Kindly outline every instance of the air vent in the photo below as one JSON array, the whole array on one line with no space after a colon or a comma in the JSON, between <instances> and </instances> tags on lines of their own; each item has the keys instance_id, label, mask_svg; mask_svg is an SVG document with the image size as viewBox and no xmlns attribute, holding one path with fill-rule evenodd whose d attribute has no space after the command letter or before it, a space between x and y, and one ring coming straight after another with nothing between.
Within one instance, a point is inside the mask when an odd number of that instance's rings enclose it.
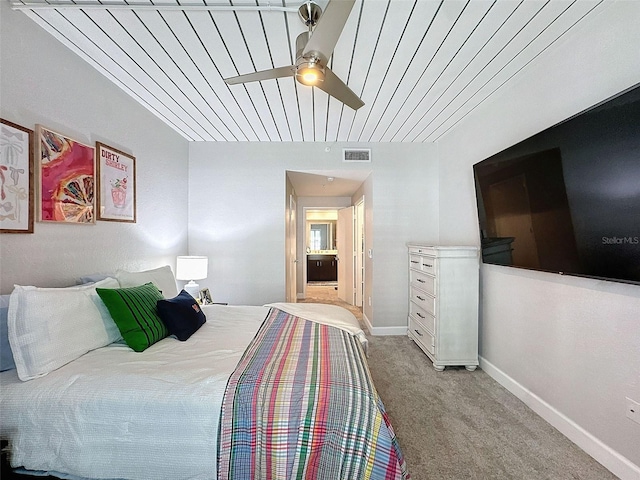
<instances>
[{"instance_id":1,"label":"air vent","mask_svg":"<svg viewBox=\"0 0 640 480\"><path fill-rule=\"evenodd\" d=\"M347 148L343 150L343 162L358 162L371 163L371 149L365 149Z\"/></svg>"}]
</instances>

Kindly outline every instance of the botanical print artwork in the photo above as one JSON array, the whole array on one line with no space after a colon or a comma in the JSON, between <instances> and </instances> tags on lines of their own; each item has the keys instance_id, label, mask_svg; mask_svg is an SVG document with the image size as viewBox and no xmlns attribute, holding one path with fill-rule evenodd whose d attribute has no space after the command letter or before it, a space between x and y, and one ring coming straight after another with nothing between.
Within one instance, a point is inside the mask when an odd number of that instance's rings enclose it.
<instances>
[{"instance_id":1,"label":"botanical print artwork","mask_svg":"<svg viewBox=\"0 0 640 480\"><path fill-rule=\"evenodd\" d=\"M127 222L135 222L136 211L135 206L136 195L135 188L135 158L119 150L97 142L96 147L98 162L99 181L98 210L98 219L103 220Z\"/></svg>"},{"instance_id":2,"label":"botanical print artwork","mask_svg":"<svg viewBox=\"0 0 640 480\"><path fill-rule=\"evenodd\" d=\"M0 124L0 230L4 233L33 233L33 195L31 185L33 157L31 147L31 137L32 131L7 121L3 120Z\"/></svg>"},{"instance_id":3,"label":"botanical print artwork","mask_svg":"<svg viewBox=\"0 0 640 480\"><path fill-rule=\"evenodd\" d=\"M94 208L95 188L95 160L94 149L38 125L38 134L40 170L40 189L41 193L40 212L42 221L48 221L85 224L91 224L95 222Z\"/></svg>"}]
</instances>

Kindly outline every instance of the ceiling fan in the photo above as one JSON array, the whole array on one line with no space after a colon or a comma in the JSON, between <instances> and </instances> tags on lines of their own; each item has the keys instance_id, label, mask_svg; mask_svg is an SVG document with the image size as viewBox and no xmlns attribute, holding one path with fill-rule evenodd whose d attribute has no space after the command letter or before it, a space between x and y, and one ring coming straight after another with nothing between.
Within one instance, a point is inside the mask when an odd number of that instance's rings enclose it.
<instances>
[{"instance_id":1,"label":"ceiling fan","mask_svg":"<svg viewBox=\"0 0 640 480\"><path fill-rule=\"evenodd\" d=\"M309 30L299 35L296 40L296 64L228 78L224 79L228 85L294 76L297 81L304 85L317 87L355 110L363 106L364 102L336 75L331 71L327 64L356 0L330 0L323 14L321 7L313 1L309 1L299 7L299 14L304 23L308 26Z\"/></svg>"}]
</instances>

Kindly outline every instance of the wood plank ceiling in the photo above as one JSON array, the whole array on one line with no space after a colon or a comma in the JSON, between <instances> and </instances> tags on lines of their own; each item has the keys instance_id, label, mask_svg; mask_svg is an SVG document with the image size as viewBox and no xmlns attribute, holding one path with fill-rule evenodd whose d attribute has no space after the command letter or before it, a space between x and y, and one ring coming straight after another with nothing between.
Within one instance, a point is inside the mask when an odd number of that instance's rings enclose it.
<instances>
[{"instance_id":1,"label":"wood plank ceiling","mask_svg":"<svg viewBox=\"0 0 640 480\"><path fill-rule=\"evenodd\" d=\"M558 44L573 27L616 1L607 0L357 0L328 65L366 104L356 112L318 89L304 86L289 78L228 86L223 78L295 63L295 37L306 29L297 12L300 1L270 0L230 0L213 3L206 0L189 3L179 0L59 0L38 0L33 9L26 7L26 0L12 4L190 141L432 142L444 135L473 110L496 94L518 74L526 74L527 66ZM202 10L203 5L249 7L253 10ZM316 0L325 8L328 0ZM181 4L183 9L167 9Z\"/></svg>"}]
</instances>

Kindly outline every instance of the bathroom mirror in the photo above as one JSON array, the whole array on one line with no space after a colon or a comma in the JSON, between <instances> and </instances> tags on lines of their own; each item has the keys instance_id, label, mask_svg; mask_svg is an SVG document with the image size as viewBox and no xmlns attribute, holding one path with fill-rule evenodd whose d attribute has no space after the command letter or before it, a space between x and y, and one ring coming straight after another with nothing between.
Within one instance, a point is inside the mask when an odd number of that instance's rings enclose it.
<instances>
[{"instance_id":1,"label":"bathroom mirror","mask_svg":"<svg viewBox=\"0 0 640 480\"><path fill-rule=\"evenodd\" d=\"M335 222L325 222L321 223L311 223L308 237L309 243L308 247L310 251L325 250L333 250L335 243Z\"/></svg>"}]
</instances>

